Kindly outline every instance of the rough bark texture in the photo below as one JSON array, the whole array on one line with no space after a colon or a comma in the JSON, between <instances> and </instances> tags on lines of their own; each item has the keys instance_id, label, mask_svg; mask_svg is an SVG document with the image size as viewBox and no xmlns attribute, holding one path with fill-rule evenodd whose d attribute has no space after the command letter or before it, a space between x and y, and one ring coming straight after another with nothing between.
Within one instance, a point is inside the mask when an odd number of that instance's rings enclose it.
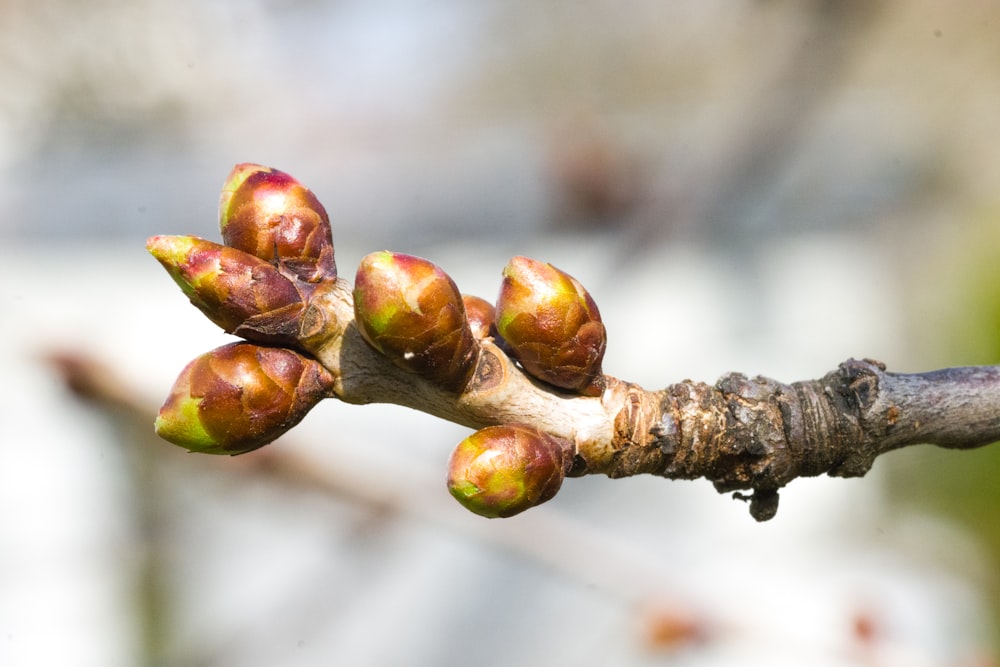
<instances>
[{"instance_id":1,"label":"rough bark texture","mask_svg":"<svg viewBox=\"0 0 1000 667\"><path fill-rule=\"evenodd\" d=\"M759 521L775 516L779 489L798 477L822 475L853 477L865 475L878 455L906 445L924 443L953 448L970 448L1000 440L1000 367L955 368L914 375L887 373L883 364L872 360L848 360L821 379L786 384L767 378L731 373L712 385L687 380L653 392L609 376L602 396L588 397L561 391L531 378L488 338L480 342L476 371L462 393L451 392L393 366L360 338L345 284L339 284L311 303L300 340L336 376L336 397L351 403L392 402L474 428L513 422L529 423L571 443L574 460L571 476L602 473L615 478L647 473L673 479L708 478L718 490L750 501L750 512Z\"/></svg>"},{"instance_id":2,"label":"rough bark texture","mask_svg":"<svg viewBox=\"0 0 1000 667\"><path fill-rule=\"evenodd\" d=\"M822 475L856 477L865 475L878 455L899 447L923 443L952 448L972 448L1000 440L1000 367L953 368L921 374L890 374L879 361L851 359L821 379L786 384L767 378L728 373L713 386L688 381L670 386L660 394L656 422L638 423L605 472L612 478L647 473L674 479L707 478L721 493L752 488L749 511L758 520L770 519L777 510L778 489L798 477Z\"/></svg>"}]
</instances>

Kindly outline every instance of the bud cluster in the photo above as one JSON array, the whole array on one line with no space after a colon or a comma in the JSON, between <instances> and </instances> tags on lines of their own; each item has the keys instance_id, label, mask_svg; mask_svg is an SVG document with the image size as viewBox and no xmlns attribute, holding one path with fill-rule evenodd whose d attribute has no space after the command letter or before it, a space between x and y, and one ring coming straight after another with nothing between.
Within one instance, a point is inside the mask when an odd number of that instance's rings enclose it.
<instances>
[{"instance_id":1,"label":"bud cluster","mask_svg":"<svg viewBox=\"0 0 1000 667\"><path fill-rule=\"evenodd\" d=\"M604 388L602 365L606 344L606 331L594 300L576 279L553 266L523 257L514 257L503 271L504 278L496 307L476 296L462 295L448 274L426 259L382 250L364 257L356 274L353 298L358 329L368 343L402 369L422 375L434 383L453 391L462 391L474 370L479 340L492 336L521 366L529 375L552 386L588 396L599 396Z\"/></svg>"},{"instance_id":2,"label":"bud cluster","mask_svg":"<svg viewBox=\"0 0 1000 667\"><path fill-rule=\"evenodd\" d=\"M299 334L299 320L306 303L318 284L335 280L334 248L327 212L313 194L289 175L260 165L240 164L233 169L224 186L220 204L220 225L224 245L192 236L154 236L147 243L147 247L189 298L208 318L226 331L251 340L270 343L294 344Z\"/></svg>"},{"instance_id":3,"label":"bud cluster","mask_svg":"<svg viewBox=\"0 0 1000 667\"><path fill-rule=\"evenodd\" d=\"M218 348L193 360L180 374L156 421L156 432L167 440L195 451L220 454L235 454L250 451L274 439L302 419L308 410L332 391L333 377L320 363L296 351L272 345L295 347L300 335L301 320L309 299L319 285L337 280L329 216L315 196L298 181L282 172L255 164L239 164L226 179L220 202L220 226L224 245L192 236L154 236L146 246L197 308L223 330L262 345L243 343Z\"/></svg>"},{"instance_id":4,"label":"bud cluster","mask_svg":"<svg viewBox=\"0 0 1000 667\"><path fill-rule=\"evenodd\" d=\"M232 170L223 187L218 213L223 244L191 236L155 236L146 245L196 307L220 327L249 341L223 346L194 359L179 375L155 422L158 435L195 452L239 454L267 444L300 421L317 402L333 394L337 381L330 369L301 351L313 348L315 313L326 302L314 299L322 285L339 290L329 216L314 194L286 173L258 165L241 163ZM452 278L434 263L415 256L381 250L364 257L357 271L353 291L355 326L364 342L399 368L457 396L466 390L479 362L482 340L493 339L530 377L560 390L587 396L600 396L606 384L601 370L607 335L594 300L577 280L552 265L515 256L503 270L503 282L495 306L480 298L461 294ZM558 491L572 461L572 444L522 422L481 428L458 445L450 459L448 485L450 492L469 510L487 517L508 517L549 500Z\"/></svg>"}]
</instances>

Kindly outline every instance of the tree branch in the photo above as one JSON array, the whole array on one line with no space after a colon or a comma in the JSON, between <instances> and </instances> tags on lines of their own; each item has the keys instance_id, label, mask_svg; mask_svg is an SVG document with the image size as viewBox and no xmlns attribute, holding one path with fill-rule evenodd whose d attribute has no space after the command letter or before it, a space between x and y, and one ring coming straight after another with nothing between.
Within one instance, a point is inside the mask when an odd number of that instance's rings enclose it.
<instances>
[{"instance_id":1,"label":"tree branch","mask_svg":"<svg viewBox=\"0 0 1000 667\"><path fill-rule=\"evenodd\" d=\"M1000 366L954 368L919 374L889 373L879 361L850 359L820 379L785 384L768 378L729 373L713 385L686 380L659 391L648 391L635 384L606 376L606 390L597 398L560 392L526 375L491 338L482 340L473 379L459 396L398 368L364 342L356 326L349 285L342 280L314 298L304 320L308 322L302 343L335 377L334 395L349 404L392 403L408 407L475 429L506 423L526 423L572 443L573 464L568 475L605 474L613 478L650 474L670 479L709 479L721 493L750 490L750 511L756 520L769 520L777 511L779 489L800 476L860 477L866 474L878 455L907 445L932 444L955 449L973 448L1000 440Z\"/></svg>"},{"instance_id":2,"label":"tree branch","mask_svg":"<svg viewBox=\"0 0 1000 667\"><path fill-rule=\"evenodd\" d=\"M760 522L775 516L779 490L797 477L824 475L863 477L880 454L909 444L928 443L961 450L1000 440L1000 367L960 368L911 375L888 373L879 361L850 359L820 379L789 384L732 372L713 385L686 380L655 392L602 373L607 334L593 299L576 279L548 264L516 256L506 267L497 306L463 295L445 271L421 258L384 251L363 258L353 286L337 275L328 218L315 196L287 174L255 165L237 165L224 188L220 215L224 246L194 237L153 237L148 246L196 306L221 327L253 342L226 346L201 356L184 370L156 419L159 435L196 451L236 454L265 445L299 421L316 402L331 395L351 404L396 403L478 430L457 447L450 463L449 490L468 509L487 517L510 516L552 498L566 476L601 474L616 478L646 473L672 479L708 478L718 491L749 501L751 515Z\"/></svg>"}]
</instances>

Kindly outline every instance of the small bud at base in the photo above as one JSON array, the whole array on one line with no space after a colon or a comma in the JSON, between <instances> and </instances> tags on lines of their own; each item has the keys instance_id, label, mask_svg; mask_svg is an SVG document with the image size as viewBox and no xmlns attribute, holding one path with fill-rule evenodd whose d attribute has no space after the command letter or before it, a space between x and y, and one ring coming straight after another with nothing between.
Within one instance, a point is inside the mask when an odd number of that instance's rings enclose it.
<instances>
[{"instance_id":1,"label":"small bud at base","mask_svg":"<svg viewBox=\"0 0 1000 667\"><path fill-rule=\"evenodd\" d=\"M451 495L470 511L488 518L504 518L513 516L549 500L559 491L571 459L566 442L526 424L508 424L484 428L474 433L460 443L452 453L449 463L448 487Z\"/></svg>"},{"instance_id":2,"label":"small bud at base","mask_svg":"<svg viewBox=\"0 0 1000 667\"><path fill-rule=\"evenodd\" d=\"M495 331L495 309L493 305L484 299L471 295L463 295L462 297L467 318L475 338L480 340L488 337L497 335Z\"/></svg>"}]
</instances>

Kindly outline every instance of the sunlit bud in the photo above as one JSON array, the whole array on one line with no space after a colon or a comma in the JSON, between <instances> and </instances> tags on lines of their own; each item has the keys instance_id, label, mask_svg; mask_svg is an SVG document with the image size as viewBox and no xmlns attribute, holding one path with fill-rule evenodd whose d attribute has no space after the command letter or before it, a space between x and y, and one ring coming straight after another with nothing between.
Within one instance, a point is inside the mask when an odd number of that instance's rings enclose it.
<instances>
[{"instance_id":1,"label":"sunlit bud","mask_svg":"<svg viewBox=\"0 0 1000 667\"><path fill-rule=\"evenodd\" d=\"M460 391L468 381L474 369L477 345L466 316L462 298L453 280L433 263L417 257L385 251L370 254L363 259L357 272L353 294L357 325L365 340L399 367L418 374L452 391Z\"/></svg>"},{"instance_id":2,"label":"sunlit bud","mask_svg":"<svg viewBox=\"0 0 1000 667\"><path fill-rule=\"evenodd\" d=\"M311 282L335 278L334 247L327 212L312 192L286 173L256 164L244 163L236 166L229 175L223 188L220 203L220 227L225 244L286 268L302 281Z\"/></svg>"},{"instance_id":3,"label":"sunlit bud","mask_svg":"<svg viewBox=\"0 0 1000 667\"><path fill-rule=\"evenodd\" d=\"M596 305L590 295L577 280L551 265L522 257L514 257L503 270L504 278L497 304L496 322L498 331L524 369L535 377L556 386L592 396L599 395L603 389L602 362L606 345L606 332Z\"/></svg>"},{"instance_id":4,"label":"sunlit bud","mask_svg":"<svg viewBox=\"0 0 1000 667\"><path fill-rule=\"evenodd\" d=\"M272 265L245 252L192 236L154 236L147 241L147 249L160 262L189 298L209 319L228 332L264 342L293 340L298 331L298 319L303 309L302 300L295 286Z\"/></svg>"},{"instance_id":5,"label":"sunlit bud","mask_svg":"<svg viewBox=\"0 0 1000 667\"><path fill-rule=\"evenodd\" d=\"M448 487L451 494L468 510L488 518L509 517L549 500L558 492L564 478L570 458L564 442L533 427L521 423L487 427L475 432L460 443L452 453L449 464Z\"/></svg>"},{"instance_id":6,"label":"sunlit bud","mask_svg":"<svg viewBox=\"0 0 1000 667\"><path fill-rule=\"evenodd\" d=\"M480 339L495 335L494 329L495 315L495 309L493 305L484 299L476 296L468 295L463 295L462 298L467 318L475 338Z\"/></svg>"},{"instance_id":7,"label":"sunlit bud","mask_svg":"<svg viewBox=\"0 0 1000 667\"><path fill-rule=\"evenodd\" d=\"M260 346L241 342L221 347L200 356L186 366L176 381L155 422L156 433L164 439L193 451L214 454L238 454L258 448L272 441L299 422L314 405L330 394L334 378L319 362L284 348Z\"/></svg>"}]
</instances>

